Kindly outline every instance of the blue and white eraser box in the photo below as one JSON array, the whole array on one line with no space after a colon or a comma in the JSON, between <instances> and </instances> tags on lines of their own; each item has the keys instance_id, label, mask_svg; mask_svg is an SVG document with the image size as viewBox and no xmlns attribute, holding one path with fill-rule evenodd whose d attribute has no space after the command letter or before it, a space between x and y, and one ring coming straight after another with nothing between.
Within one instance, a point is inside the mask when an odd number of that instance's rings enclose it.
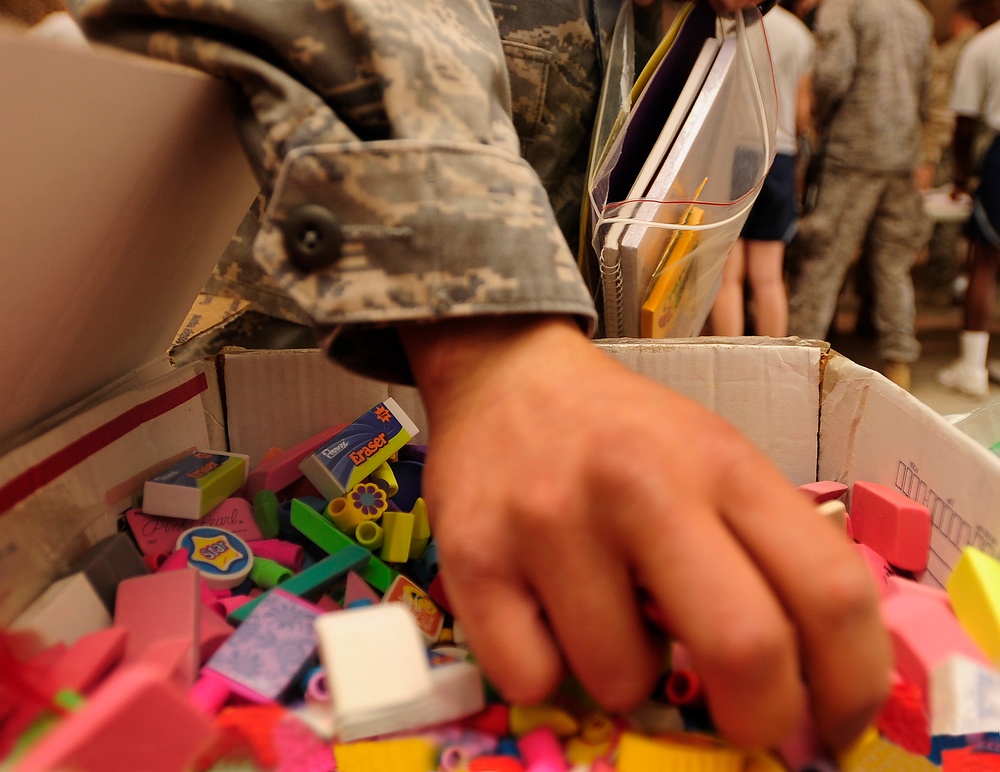
<instances>
[{"instance_id":1,"label":"blue and white eraser box","mask_svg":"<svg viewBox=\"0 0 1000 772\"><path fill-rule=\"evenodd\" d=\"M416 425L391 397L372 408L300 462L300 470L322 495L329 499L337 498L360 482L419 433Z\"/></svg>"},{"instance_id":2,"label":"blue and white eraser box","mask_svg":"<svg viewBox=\"0 0 1000 772\"><path fill-rule=\"evenodd\" d=\"M146 514L198 520L243 487L249 472L249 455L217 451L194 451L165 469L144 483L141 510Z\"/></svg>"}]
</instances>

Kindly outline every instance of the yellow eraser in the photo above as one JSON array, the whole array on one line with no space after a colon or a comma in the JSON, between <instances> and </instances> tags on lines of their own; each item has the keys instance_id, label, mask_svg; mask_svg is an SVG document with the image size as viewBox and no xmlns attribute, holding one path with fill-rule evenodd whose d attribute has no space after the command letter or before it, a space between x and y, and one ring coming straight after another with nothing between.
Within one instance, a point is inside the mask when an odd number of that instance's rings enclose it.
<instances>
[{"instance_id":1,"label":"yellow eraser","mask_svg":"<svg viewBox=\"0 0 1000 772\"><path fill-rule=\"evenodd\" d=\"M335 745L333 750L339 772L427 772L437 767L436 751L434 745L427 740L416 738L405 738L390 740L368 741Z\"/></svg>"},{"instance_id":2,"label":"yellow eraser","mask_svg":"<svg viewBox=\"0 0 1000 772\"><path fill-rule=\"evenodd\" d=\"M967 546L946 583L947 591L953 611L965 630L987 655L994 664L1000 663L1000 562L978 549Z\"/></svg>"}]
</instances>

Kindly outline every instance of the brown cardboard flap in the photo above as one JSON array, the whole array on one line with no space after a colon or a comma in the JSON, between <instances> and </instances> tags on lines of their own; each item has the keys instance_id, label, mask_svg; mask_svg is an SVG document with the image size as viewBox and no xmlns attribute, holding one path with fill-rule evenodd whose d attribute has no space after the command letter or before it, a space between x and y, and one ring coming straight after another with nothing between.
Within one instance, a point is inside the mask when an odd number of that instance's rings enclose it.
<instances>
[{"instance_id":1,"label":"brown cardboard flap","mask_svg":"<svg viewBox=\"0 0 1000 772\"><path fill-rule=\"evenodd\" d=\"M0 274L4 279L4 301L0 306L0 447L5 450L35 435L37 423L165 353L199 290L258 190L235 134L228 86L204 75L112 51L95 51L30 37L13 28L0 26L0 170Z\"/></svg>"}]
</instances>

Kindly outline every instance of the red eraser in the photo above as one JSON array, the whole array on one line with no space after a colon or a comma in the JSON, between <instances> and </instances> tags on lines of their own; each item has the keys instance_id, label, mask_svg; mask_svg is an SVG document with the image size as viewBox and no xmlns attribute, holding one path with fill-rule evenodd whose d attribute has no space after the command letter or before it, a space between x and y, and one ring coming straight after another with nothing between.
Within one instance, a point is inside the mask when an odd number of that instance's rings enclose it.
<instances>
[{"instance_id":1,"label":"red eraser","mask_svg":"<svg viewBox=\"0 0 1000 772\"><path fill-rule=\"evenodd\" d=\"M848 492L848 486L843 483L832 481L818 481L811 483L807 483L799 486L799 490L811 496L815 504L820 504L825 502L842 498Z\"/></svg>"},{"instance_id":2,"label":"red eraser","mask_svg":"<svg viewBox=\"0 0 1000 772\"><path fill-rule=\"evenodd\" d=\"M850 514L854 538L872 549L883 557L894 567L913 572L920 572L926 568L929 554L932 524L930 510L893 489L877 483L859 481L854 484L851 497Z\"/></svg>"},{"instance_id":3,"label":"red eraser","mask_svg":"<svg viewBox=\"0 0 1000 772\"><path fill-rule=\"evenodd\" d=\"M68 689L85 694L96 685L123 657L126 649L126 629L113 626L89 634L79 639L54 663L48 675L48 680L55 689Z\"/></svg>"},{"instance_id":4,"label":"red eraser","mask_svg":"<svg viewBox=\"0 0 1000 772\"><path fill-rule=\"evenodd\" d=\"M447 612L453 616L455 615L451 607L443 581L438 573L432 580L429 585L427 591L428 596Z\"/></svg>"},{"instance_id":5,"label":"red eraser","mask_svg":"<svg viewBox=\"0 0 1000 772\"><path fill-rule=\"evenodd\" d=\"M95 691L83 710L70 714L55 726L23 756L17 766L18 772L41 772L51 770L73 770L77 772L172 772L189 768L214 735L211 718L202 712L159 671L136 664L119 670Z\"/></svg>"},{"instance_id":6,"label":"red eraser","mask_svg":"<svg viewBox=\"0 0 1000 772\"><path fill-rule=\"evenodd\" d=\"M992 665L984 653L964 630L952 612L933 597L920 593L896 592L883 599L881 606L883 619L890 633L895 656L896 669L906 681L918 687L927 703L931 672L952 655L959 654L992 669Z\"/></svg>"},{"instance_id":7,"label":"red eraser","mask_svg":"<svg viewBox=\"0 0 1000 772\"><path fill-rule=\"evenodd\" d=\"M918 756L927 756L931 751L930 723L923 696L915 685L902 681L893 684L890 696L880 711L876 723L880 734L894 744Z\"/></svg>"},{"instance_id":8,"label":"red eraser","mask_svg":"<svg viewBox=\"0 0 1000 772\"><path fill-rule=\"evenodd\" d=\"M298 466L303 459L342 431L348 424L342 423L331 427L284 451L277 453L269 453L269 458L251 470L243 489L245 499L252 501L255 494L261 490L269 490L276 494L299 479L304 476Z\"/></svg>"}]
</instances>

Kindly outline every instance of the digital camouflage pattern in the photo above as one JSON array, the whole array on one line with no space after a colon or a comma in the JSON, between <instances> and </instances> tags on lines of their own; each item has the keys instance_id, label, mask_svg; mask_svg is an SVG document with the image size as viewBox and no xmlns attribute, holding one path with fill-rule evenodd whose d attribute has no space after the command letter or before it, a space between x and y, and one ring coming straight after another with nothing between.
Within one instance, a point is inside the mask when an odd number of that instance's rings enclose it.
<instances>
[{"instance_id":1,"label":"digital camouflage pattern","mask_svg":"<svg viewBox=\"0 0 1000 772\"><path fill-rule=\"evenodd\" d=\"M930 118L933 57L933 21L928 11L916 0L823 0L819 7L815 29L816 51L813 79L818 131L823 137L823 151L828 161L847 168L879 172L913 172L923 161L924 150L933 143L924 136Z\"/></svg>"},{"instance_id":2,"label":"digital camouflage pattern","mask_svg":"<svg viewBox=\"0 0 1000 772\"><path fill-rule=\"evenodd\" d=\"M73 0L73 9L90 38L229 78L238 88L237 126L267 203L251 209L206 290L247 296L258 308L290 321L314 320L332 356L348 366L377 377L406 381L410 377L392 325L466 315L500 313L566 313L592 332L596 317L591 295L580 276L574 253L590 132L600 88L600 46L620 4L614 0L528 0L281 0ZM333 249L310 254L315 223ZM250 241L260 268L250 267L246 257Z\"/></svg>"}]
</instances>

